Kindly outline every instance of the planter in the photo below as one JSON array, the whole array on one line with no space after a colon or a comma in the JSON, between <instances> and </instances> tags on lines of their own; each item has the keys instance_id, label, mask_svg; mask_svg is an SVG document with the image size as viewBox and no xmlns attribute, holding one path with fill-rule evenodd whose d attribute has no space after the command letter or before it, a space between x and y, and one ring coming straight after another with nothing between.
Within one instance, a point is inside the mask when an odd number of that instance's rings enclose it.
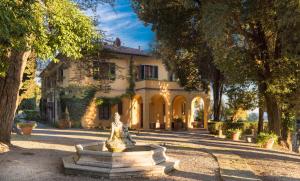
<instances>
[{"instance_id":1,"label":"planter","mask_svg":"<svg viewBox=\"0 0 300 181\"><path fill-rule=\"evenodd\" d=\"M267 149L272 149L275 141L273 140L275 139L270 139L262 146Z\"/></svg>"},{"instance_id":2,"label":"planter","mask_svg":"<svg viewBox=\"0 0 300 181\"><path fill-rule=\"evenodd\" d=\"M237 141L239 141L240 133L239 132L237 133L232 133L232 140Z\"/></svg>"},{"instance_id":3,"label":"planter","mask_svg":"<svg viewBox=\"0 0 300 181\"><path fill-rule=\"evenodd\" d=\"M31 126L24 126L26 127L21 127L21 128L23 135L31 135L33 127Z\"/></svg>"},{"instance_id":4,"label":"planter","mask_svg":"<svg viewBox=\"0 0 300 181\"><path fill-rule=\"evenodd\" d=\"M174 122L174 130L179 130L183 128L183 123L181 122Z\"/></svg>"},{"instance_id":5,"label":"planter","mask_svg":"<svg viewBox=\"0 0 300 181\"><path fill-rule=\"evenodd\" d=\"M71 128L71 121L65 120L61 120L58 122L58 126L60 129L64 129Z\"/></svg>"},{"instance_id":6,"label":"planter","mask_svg":"<svg viewBox=\"0 0 300 181\"><path fill-rule=\"evenodd\" d=\"M204 126L203 127L203 122L198 121L194 121L192 124L193 128L203 128Z\"/></svg>"},{"instance_id":7,"label":"planter","mask_svg":"<svg viewBox=\"0 0 300 181\"><path fill-rule=\"evenodd\" d=\"M246 142L250 143L254 142L254 136L250 135L247 135L246 138Z\"/></svg>"},{"instance_id":8,"label":"planter","mask_svg":"<svg viewBox=\"0 0 300 181\"><path fill-rule=\"evenodd\" d=\"M21 129L23 135L31 135L32 131L32 129L36 127L36 122L32 121L30 122L25 122L19 123L18 122L17 127Z\"/></svg>"}]
</instances>

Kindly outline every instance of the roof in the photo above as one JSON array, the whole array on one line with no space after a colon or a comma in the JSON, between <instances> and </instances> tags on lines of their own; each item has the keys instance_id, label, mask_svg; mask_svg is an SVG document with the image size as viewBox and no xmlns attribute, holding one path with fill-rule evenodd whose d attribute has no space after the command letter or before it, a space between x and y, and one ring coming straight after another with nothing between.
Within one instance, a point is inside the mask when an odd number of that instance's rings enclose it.
<instances>
[{"instance_id":1,"label":"roof","mask_svg":"<svg viewBox=\"0 0 300 181\"><path fill-rule=\"evenodd\" d=\"M152 56L151 54L146 52L139 49L132 48L124 46L117 46L105 44L104 46L103 44L103 49L109 52L114 53L128 55L142 56L146 57L150 57ZM48 65L48 66L45 67L40 74L41 77L46 71L47 70L54 68L58 64L51 61ZM60 54L58 54L59 59L64 57Z\"/></svg>"},{"instance_id":2,"label":"roof","mask_svg":"<svg viewBox=\"0 0 300 181\"><path fill-rule=\"evenodd\" d=\"M104 44L103 49L113 53L116 53L129 55L146 56L148 57L152 55L148 53L139 49L132 48L123 46L119 46L119 47L111 45L105 45Z\"/></svg>"}]
</instances>

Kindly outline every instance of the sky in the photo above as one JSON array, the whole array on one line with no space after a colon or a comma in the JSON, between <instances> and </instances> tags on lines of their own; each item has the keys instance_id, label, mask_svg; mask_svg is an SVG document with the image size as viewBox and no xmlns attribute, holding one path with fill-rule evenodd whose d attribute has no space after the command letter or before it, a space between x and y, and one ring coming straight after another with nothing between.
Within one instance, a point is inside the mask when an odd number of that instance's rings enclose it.
<instances>
[{"instance_id":1,"label":"sky","mask_svg":"<svg viewBox=\"0 0 300 181\"><path fill-rule=\"evenodd\" d=\"M131 6L130 0L115 0L115 6L113 7L107 4L100 5L97 10L97 14L100 22L99 26L100 30L104 31L107 39L113 40L117 37L121 38L122 45L134 48L138 48L140 46L143 51L149 49L149 44L154 41L154 34L151 30L151 27L149 26L146 27L143 22L139 20L139 19L133 10Z\"/></svg>"}]
</instances>

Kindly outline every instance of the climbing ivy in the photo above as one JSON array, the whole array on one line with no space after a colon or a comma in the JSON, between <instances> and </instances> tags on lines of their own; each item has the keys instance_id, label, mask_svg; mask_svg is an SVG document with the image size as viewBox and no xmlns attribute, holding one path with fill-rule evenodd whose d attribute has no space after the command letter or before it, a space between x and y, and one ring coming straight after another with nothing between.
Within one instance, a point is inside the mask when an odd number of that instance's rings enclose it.
<instances>
[{"instance_id":1,"label":"climbing ivy","mask_svg":"<svg viewBox=\"0 0 300 181\"><path fill-rule=\"evenodd\" d=\"M135 94L135 72L133 58L131 57L130 61L129 70L129 74L128 78L129 86L126 91L126 95L127 93L131 99Z\"/></svg>"},{"instance_id":2,"label":"climbing ivy","mask_svg":"<svg viewBox=\"0 0 300 181\"><path fill-rule=\"evenodd\" d=\"M62 112L64 112L67 106L68 109L70 118L73 123L73 125L80 125L80 122L86 111L88 106L92 100L95 95L96 90L93 88L76 86L78 87L71 86L61 91L60 96L60 100Z\"/></svg>"}]
</instances>

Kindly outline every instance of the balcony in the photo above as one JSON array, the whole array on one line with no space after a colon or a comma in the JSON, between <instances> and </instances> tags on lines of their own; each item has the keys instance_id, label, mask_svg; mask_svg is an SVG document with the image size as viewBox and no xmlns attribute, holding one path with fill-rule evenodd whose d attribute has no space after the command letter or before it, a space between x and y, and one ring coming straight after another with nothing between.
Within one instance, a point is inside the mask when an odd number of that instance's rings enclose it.
<instances>
[{"instance_id":1,"label":"balcony","mask_svg":"<svg viewBox=\"0 0 300 181\"><path fill-rule=\"evenodd\" d=\"M183 88L176 82L171 81L155 80L144 80L142 81L137 81L135 87L136 90L148 89L157 90L183 90Z\"/></svg>"}]
</instances>

